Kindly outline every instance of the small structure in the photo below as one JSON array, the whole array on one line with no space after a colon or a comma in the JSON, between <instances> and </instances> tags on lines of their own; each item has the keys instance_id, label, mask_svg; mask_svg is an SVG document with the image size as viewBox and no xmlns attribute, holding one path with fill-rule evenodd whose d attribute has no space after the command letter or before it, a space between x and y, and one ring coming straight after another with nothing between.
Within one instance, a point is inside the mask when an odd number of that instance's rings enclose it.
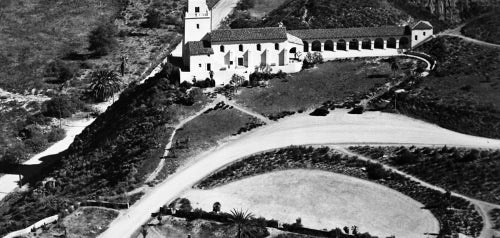
<instances>
[{"instance_id":1,"label":"small structure","mask_svg":"<svg viewBox=\"0 0 500 238\"><path fill-rule=\"evenodd\" d=\"M302 60L308 52L321 52L325 60L354 57L393 56L408 50L432 36L433 32L432 26L429 22L421 21L411 26L391 26L351 28L294 30L289 31L281 24L277 27L233 29L214 29L213 17L221 0L188 0L188 5L184 18L184 36L182 48L182 55L184 67L181 73L181 81L202 80L213 77L217 85L229 83L233 74L238 74L248 79L250 74L262 66L269 66L273 72L282 71L288 73L292 73L300 71L302 67Z\"/></svg>"}]
</instances>

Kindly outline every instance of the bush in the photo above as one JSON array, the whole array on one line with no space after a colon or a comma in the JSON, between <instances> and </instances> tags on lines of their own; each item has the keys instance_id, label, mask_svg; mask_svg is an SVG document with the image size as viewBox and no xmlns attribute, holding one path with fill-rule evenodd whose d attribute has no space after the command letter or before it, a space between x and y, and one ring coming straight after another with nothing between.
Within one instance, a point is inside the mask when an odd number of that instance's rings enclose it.
<instances>
[{"instance_id":1,"label":"bush","mask_svg":"<svg viewBox=\"0 0 500 238\"><path fill-rule=\"evenodd\" d=\"M94 55L99 56L103 56L109 54L116 46L118 44L115 38L116 34L116 27L111 23L105 23L100 25L96 28L90 32L88 39L89 45L88 49L93 52Z\"/></svg>"},{"instance_id":2,"label":"bush","mask_svg":"<svg viewBox=\"0 0 500 238\"><path fill-rule=\"evenodd\" d=\"M386 178L389 174L389 173L386 169L385 170L381 164L373 163L368 163L366 167L367 176L371 179L377 180L380 179Z\"/></svg>"},{"instance_id":3,"label":"bush","mask_svg":"<svg viewBox=\"0 0 500 238\"><path fill-rule=\"evenodd\" d=\"M54 60L47 65L45 69L45 76L48 77L52 77L56 78L56 80L51 82L58 83L63 83L73 78L76 74L76 69L68 64L60 60Z\"/></svg>"},{"instance_id":4,"label":"bush","mask_svg":"<svg viewBox=\"0 0 500 238\"><path fill-rule=\"evenodd\" d=\"M53 127L49 133L48 132L47 139L49 143L56 142L61 140L65 137L66 133L64 129L56 127Z\"/></svg>"},{"instance_id":5,"label":"bush","mask_svg":"<svg viewBox=\"0 0 500 238\"><path fill-rule=\"evenodd\" d=\"M146 21L141 24L141 26L148 28L160 28L161 26L161 21L162 17L160 12L158 10L154 9L149 9L147 12Z\"/></svg>"},{"instance_id":6,"label":"bush","mask_svg":"<svg viewBox=\"0 0 500 238\"><path fill-rule=\"evenodd\" d=\"M322 54L319 52L315 52L311 54L311 52L308 52L306 55L305 59L304 57L303 67L304 69L311 68L318 64L322 64L324 61Z\"/></svg>"},{"instance_id":7,"label":"bush","mask_svg":"<svg viewBox=\"0 0 500 238\"><path fill-rule=\"evenodd\" d=\"M315 116L325 116L329 114L329 110L326 108L321 107L316 109L311 113L308 115Z\"/></svg>"},{"instance_id":8,"label":"bush","mask_svg":"<svg viewBox=\"0 0 500 238\"><path fill-rule=\"evenodd\" d=\"M42 104L42 112L44 116L50 117L61 118L65 118L69 117L73 114L78 110L83 108L83 104L79 99L71 98L65 95L60 95L62 96L57 96L47 101Z\"/></svg>"}]
</instances>

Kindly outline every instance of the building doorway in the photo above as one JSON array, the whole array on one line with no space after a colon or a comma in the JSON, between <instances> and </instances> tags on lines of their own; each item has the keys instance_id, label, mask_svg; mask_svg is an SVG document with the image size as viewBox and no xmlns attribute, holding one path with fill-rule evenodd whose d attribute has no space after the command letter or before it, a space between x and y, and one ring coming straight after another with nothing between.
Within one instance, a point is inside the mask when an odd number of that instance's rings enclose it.
<instances>
[{"instance_id":1,"label":"building doorway","mask_svg":"<svg viewBox=\"0 0 500 238\"><path fill-rule=\"evenodd\" d=\"M213 70L212 69L212 64L208 63L207 66L207 71Z\"/></svg>"}]
</instances>

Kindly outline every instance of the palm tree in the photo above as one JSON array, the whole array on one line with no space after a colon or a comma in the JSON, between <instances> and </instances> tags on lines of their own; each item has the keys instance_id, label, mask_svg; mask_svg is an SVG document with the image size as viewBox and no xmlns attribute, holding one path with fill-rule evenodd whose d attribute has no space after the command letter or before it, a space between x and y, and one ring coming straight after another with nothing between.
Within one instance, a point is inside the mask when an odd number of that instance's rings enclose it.
<instances>
[{"instance_id":1,"label":"palm tree","mask_svg":"<svg viewBox=\"0 0 500 238\"><path fill-rule=\"evenodd\" d=\"M249 236L247 229L252 219L254 219L254 215L251 213L247 211L232 209L234 210L231 210L230 218L229 218L232 223L236 225L238 230L237 237L238 238L242 238L245 233L246 238L247 237Z\"/></svg>"},{"instance_id":2,"label":"palm tree","mask_svg":"<svg viewBox=\"0 0 500 238\"><path fill-rule=\"evenodd\" d=\"M107 100L108 98L113 97L114 93L119 92L120 88L120 80L115 72L108 70L104 69L102 70L94 71L92 74L90 87L92 95L95 100L103 102Z\"/></svg>"}]
</instances>

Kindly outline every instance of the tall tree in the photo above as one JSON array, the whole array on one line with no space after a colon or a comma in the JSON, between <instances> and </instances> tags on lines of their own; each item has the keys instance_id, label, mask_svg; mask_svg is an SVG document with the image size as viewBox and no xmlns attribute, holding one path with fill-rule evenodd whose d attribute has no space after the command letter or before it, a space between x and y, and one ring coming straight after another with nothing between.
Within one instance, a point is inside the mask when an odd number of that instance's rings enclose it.
<instances>
[{"instance_id":1,"label":"tall tree","mask_svg":"<svg viewBox=\"0 0 500 238\"><path fill-rule=\"evenodd\" d=\"M101 56L107 55L110 52L115 48L117 44L116 35L116 27L111 23L105 23L98 26L90 32L88 39L89 45L88 49L93 52L94 55Z\"/></svg>"},{"instance_id":2,"label":"tall tree","mask_svg":"<svg viewBox=\"0 0 500 238\"><path fill-rule=\"evenodd\" d=\"M98 101L103 102L111 97L120 90L120 80L116 73L110 70L99 70L92 73L92 77L90 87L93 98Z\"/></svg>"}]
</instances>

